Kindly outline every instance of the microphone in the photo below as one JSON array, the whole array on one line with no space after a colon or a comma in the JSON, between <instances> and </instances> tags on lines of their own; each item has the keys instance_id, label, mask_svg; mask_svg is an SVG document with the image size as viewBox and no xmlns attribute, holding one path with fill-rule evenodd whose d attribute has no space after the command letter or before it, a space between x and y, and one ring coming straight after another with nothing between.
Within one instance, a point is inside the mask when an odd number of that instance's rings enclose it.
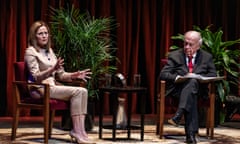
<instances>
[{"instance_id":1,"label":"microphone","mask_svg":"<svg viewBox=\"0 0 240 144\"><path fill-rule=\"evenodd\" d=\"M49 61L51 60L48 56L49 51L48 48L45 52L46 56L47 56Z\"/></svg>"}]
</instances>

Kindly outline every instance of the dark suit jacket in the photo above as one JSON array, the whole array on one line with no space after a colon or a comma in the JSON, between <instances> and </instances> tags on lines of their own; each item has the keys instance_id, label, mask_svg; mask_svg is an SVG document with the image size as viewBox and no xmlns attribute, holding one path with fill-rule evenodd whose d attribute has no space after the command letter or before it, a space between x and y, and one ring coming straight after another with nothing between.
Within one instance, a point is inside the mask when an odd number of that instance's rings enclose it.
<instances>
[{"instance_id":1,"label":"dark suit jacket","mask_svg":"<svg viewBox=\"0 0 240 144\"><path fill-rule=\"evenodd\" d=\"M186 57L182 48L169 53L167 62L164 66L160 73L159 78L162 80L166 80L166 84L167 89L166 91L166 95L179 96L181 90L183 85L182 83L174 83L177 76L178 75L183 76L187 74L188 72L188 67L186 63ZM194 64L193 73L202 75L203 76L216 76L216 71L212 56L211 54L201 49L200 48L197 52ZM206 97L208 93L208 88L206 84L200 84L199 93L199 95L201 95L204 97Z\"/></svg>"}]
</instances>

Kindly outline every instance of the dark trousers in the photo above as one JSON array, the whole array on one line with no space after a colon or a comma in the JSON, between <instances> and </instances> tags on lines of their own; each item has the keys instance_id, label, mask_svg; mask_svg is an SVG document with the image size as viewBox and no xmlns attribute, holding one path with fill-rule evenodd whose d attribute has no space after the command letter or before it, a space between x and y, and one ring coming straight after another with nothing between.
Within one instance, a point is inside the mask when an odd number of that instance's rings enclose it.
<instances>
[{"instance_id":1,"label":"dark trousers","mask_svg":"<svg viewBox=\"0 0 240 144\"><path fill-rule=\"evenodd\" d=\"M184 117L185 121L185 128L186 134L191 133L189 132L197 133L198 131L199 126L198 125L198 112L197 105L199 86L199 82L195 79L190 79L185 83L184 84L180 93L179 102L179 109L184 109L185 111Z\"/></svg>"}]
</instances>

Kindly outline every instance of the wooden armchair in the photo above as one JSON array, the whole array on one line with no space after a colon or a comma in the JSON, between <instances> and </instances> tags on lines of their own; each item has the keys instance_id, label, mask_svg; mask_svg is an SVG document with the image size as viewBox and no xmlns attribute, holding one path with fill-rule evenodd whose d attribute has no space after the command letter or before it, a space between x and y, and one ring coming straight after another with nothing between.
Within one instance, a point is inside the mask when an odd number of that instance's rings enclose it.
<instances>
[{"instance_id":1,"label":"wooden armchair","mask_svg":"<svg viewBox=\"0 0 240 144\"><path fill-rule=\"evenodd\" d=\"M24 108L31 109L39 109L43 111L44 135L44 143L48 143L48 139L52 136L51 135L55 113L56 110L64 110L69 109L69 102L50 98L49 88L49 84L32 83L28 83L27 80L27 74L28 72L27 67L24 62L15 62L14 65L15 77L15 81L13 81L13 98L14 102L13 107L14 105L13 112L13 116L12 131L11 138L13 141L16 137L16 133L18 125L20 113L20 109ZM44 93L43 98L36 99L31 97L29 91L28 87L32 85L39 85L43 86L44 90Z\"/></svg>"},{"instance_id":2,"label":"wooden armchair","mask_svg":"<svg viewBox=\"0 0 240 144\"><path fill-rule=\"evenodd\" d=\"M170 97L165 97L165 95L166 81L160 80L159 79L158 86L158 92L157 111L157 117L156 130L156 134L158 134L160 139L164 138L163 137L165 117L166 110L175 111L172 113L175 113L177 109L178 103L179 102L175 99ZM215 87L214 82L210 82L212 83L209 83L209 99L207 100L199 99L198 103L199 107L205 107L207 108L206 117L206 136L211 138L212 140L214 136L214 118L215 100ZM166 62L165 58L161 63L162 63L163 66Z\"/></svg>"}]
</instances>

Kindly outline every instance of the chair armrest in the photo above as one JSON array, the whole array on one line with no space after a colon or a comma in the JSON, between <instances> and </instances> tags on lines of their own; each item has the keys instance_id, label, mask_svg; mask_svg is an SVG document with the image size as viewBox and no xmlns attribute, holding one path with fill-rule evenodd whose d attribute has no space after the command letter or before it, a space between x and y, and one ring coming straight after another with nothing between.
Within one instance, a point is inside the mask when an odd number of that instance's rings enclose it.
<instances>
[{"instance_id":1,"label":"chair armrest","mask_svg":"<svg viewBox=\"0 0 240 144\"><path fill-rule=\"evenodd\" d=\"M20 97L21 95L30 96L29 87L30 86L41 86L43 89L44 90L42 94L43 96L43 102L46 106L47 109L47 107L49 108L50 91L49 86L50 88L49 84L45 84L36 82L33 82L29 83L31 82L21 81L13 81L13 89L15 93L15 97L18 103L22 102L21 101L21 97Z\"/></svg>"},{"instance_id":2,"label":"chair armrest","mask_svg":"<svg viewBox=\"0 0 240 144\"><path fill-rule=\"evenodd\" d=\"M163 99L161 98L165 96L165 92L166 82L165 80L159 80L158 82L157 91L157 95L159 100Z\"/></svg>"},{"instance_id":3,"label":"chair armrest","mask_svg":"<svg viewBox=\"0 0 240 144\"><path fill-rule=\"evenodd\" d=\"M33 82L19 81L13 81L13 83L19 85L19 84L26 85L39 85L46 86L50 84L46 84L37 82Z\"/></svg>"}]
</instances>

